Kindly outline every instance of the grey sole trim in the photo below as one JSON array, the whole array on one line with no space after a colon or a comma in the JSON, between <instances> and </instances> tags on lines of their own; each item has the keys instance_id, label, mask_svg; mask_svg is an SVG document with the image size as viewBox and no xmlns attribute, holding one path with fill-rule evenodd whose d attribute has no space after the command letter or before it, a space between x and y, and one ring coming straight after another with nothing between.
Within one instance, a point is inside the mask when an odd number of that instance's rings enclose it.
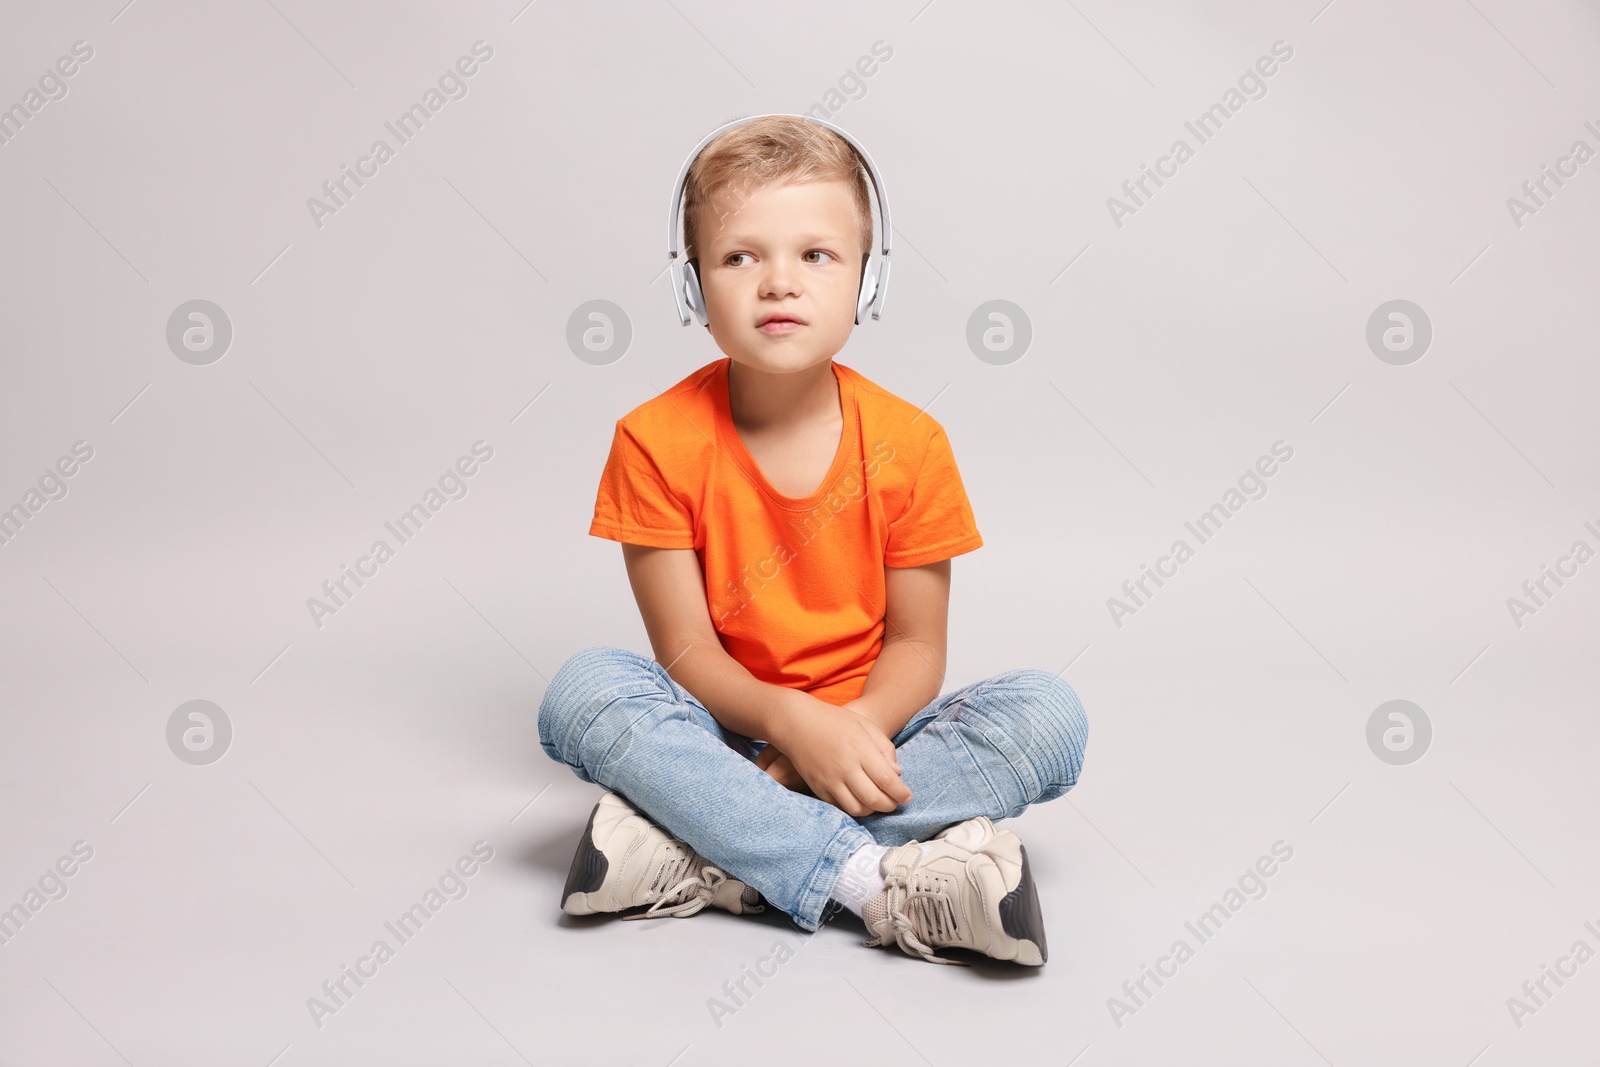
<instances>
[{"instance_id":1,"label":"grey sole trim","mask_svg":"<svg viewBox=\"0 0 1600 1067\"><path fill-rule=\"evenodd\" d=\"M602 885L609 868L609 861L594 845L592 834L593 824L599 809L598 803L590 815L578 846L562 892L562 905L564 910L567 902L575 893L586 893L595 891Z\"/></svg>"},{"instance_id":2,"label":"grey sole trim","mask_svg":"<svg viewBox=\"0 0 1600 1067\"><path fill-rule=\"evenodd\" d=\"M1043 920L1035 884L1031 872L1025 847L1019 845L1021 856L1021 877L1018 885L1000 901L999 910L1004 932L1013 939L1029 942L1037 948L1041 964L1048 959Z\"/></svg>"}]
</instances>

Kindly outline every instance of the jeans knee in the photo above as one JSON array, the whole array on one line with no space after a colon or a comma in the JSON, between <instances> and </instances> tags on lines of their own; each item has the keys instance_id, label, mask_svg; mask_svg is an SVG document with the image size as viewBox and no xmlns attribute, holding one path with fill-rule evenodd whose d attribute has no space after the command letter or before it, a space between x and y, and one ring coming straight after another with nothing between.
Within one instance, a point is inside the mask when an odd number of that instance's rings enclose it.
<instances>
[{"instance_id":1,"label":"jeans knee","mask_svg":"<svg viewBox=\"0 0 1600 1067\"><path fill-rule=\"evenodd\" d=\"M651 661L631 651L604 645L587 647L570 656L551 679L541 700L537 720L539 740L542 748L552 759L572 765L578 765L578 745L586 731L611 702L607 697L625 683L639 680L641 667Z\"/></svg>"},{"instance_id":2,"label":"jeans knee","mask_svg":"<svg viewBox=\"0 0 1600 1067\"><path fill-rule=\"evenodd\" d=\"M1058 796L1075 786L1081 772L1086 750L1088 731L1087 716L1076 691L1066 680L1046 670L1029 668L1012 672L1006 677L1026 693L1017 709L1019 733L1024 741L1023 748L1032 762L1047 799Z\"/></svg>"}]
</instances>

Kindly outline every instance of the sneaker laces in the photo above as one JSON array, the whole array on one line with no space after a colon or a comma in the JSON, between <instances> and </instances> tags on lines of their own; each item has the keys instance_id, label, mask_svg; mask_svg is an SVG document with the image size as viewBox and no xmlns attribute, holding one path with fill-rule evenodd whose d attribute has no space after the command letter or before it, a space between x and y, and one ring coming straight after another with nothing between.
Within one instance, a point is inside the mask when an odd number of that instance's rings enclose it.
<instances>
[{"instance_id":1,"label":"sneaker laces","mask_svg":"<svg viewBox=\"0 0 1600 1067\"><path fill-rule=\"evenodd\" d=\"M863 943L869 947L886 944L890 934L904 951L933 963L971 966L967 961L946 958L936 955L928 942L948 944L959 940L959 927L948 891L913 867L905 876L894 870L885 879L887 915L891 931Z\"/></svg>"},{"instance_id":2,"label":"sneaker laces","mask_svg":"<svg viewBox=\"0 0 1600 1067\"><path fill-rule=\"evenodd\" d=\"M621 917L627 919L660 918L669 916L688 917L702 910L710 904L719 886L731 877L679 842L675 844L675 855L662 865L648 892L660 895L646 911ZM765 906L746 904L746 912L763 911ZM755 895L746 890L746 896Z\"/></svg>"}]
</instances>

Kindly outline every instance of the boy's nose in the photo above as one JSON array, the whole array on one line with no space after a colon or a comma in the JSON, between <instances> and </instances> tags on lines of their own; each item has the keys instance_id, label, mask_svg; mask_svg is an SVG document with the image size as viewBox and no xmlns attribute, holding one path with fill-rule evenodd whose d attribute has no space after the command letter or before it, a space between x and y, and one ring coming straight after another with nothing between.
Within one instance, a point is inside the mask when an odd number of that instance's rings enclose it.
<instances>
[{"instance_id":1,"label":"boy's nose","mask_svg":"<svg viewBox=\"0 0 1600 1067\"><path fill-rule=\"evenodd\" d=\"M769 268L762 278L762 295L789 295L798 293L798 285L795 272L792 267L781 265L776 265Z\"/></svg>"}]
</instances>

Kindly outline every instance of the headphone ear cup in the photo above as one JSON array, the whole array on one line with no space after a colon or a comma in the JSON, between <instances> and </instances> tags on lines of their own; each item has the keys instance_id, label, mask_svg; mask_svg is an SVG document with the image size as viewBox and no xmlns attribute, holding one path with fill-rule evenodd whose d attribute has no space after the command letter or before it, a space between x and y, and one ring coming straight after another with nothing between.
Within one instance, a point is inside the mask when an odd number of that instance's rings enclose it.
<instances>
[{"instance_id":1,"label":"headphone ear cup","mask_svg":"<svg viewBox=\"0 0 1600 1067\"><path fill-rule=\"evenodd\" d=\"M877 262L872 262L864 268L855 319L856 325L861 323L877 292L879 283Z\"/></svg>"},{"instance_id":2,"label":"headphone ear cup","mask_svg":"<svg viewBox=\"0 0 1600 1067\"><path fill-rule=\"evenodd\" d=\"M685 300L702 326L708 325L708 315L698 277L697 258L688 260L683 267Z\"/></svg>"}]
</instances>

